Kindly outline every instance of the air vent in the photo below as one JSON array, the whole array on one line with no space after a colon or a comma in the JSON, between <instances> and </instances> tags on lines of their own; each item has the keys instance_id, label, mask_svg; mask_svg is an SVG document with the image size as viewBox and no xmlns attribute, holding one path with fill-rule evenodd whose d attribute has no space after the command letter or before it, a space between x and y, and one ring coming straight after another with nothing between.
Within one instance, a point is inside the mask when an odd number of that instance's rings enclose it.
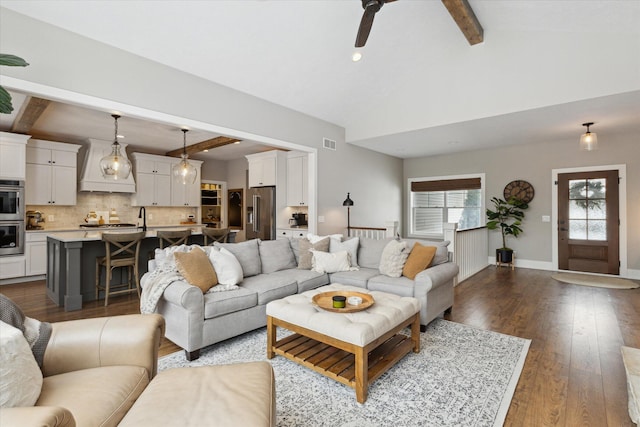
<instances>
[{"instance_id":1,"label":"air vent","mask_svg":"<svg viewBox=\"0 0 640 427\"><path fill-rule=\"evenodd\" d=\"M336 141L327 138L323 138L323 148L328 149L335 151L336 151Z\"/></svg>"}]
</instances>

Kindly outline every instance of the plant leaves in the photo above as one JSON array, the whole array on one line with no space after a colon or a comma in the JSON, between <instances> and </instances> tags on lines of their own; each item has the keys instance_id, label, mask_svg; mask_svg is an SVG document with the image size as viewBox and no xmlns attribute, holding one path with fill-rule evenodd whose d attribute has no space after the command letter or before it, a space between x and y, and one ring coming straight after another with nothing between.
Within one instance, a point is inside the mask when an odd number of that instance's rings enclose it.
<instances>
[{"instance_id":1,"label":"plant leaves","mask_svg":"<svg viewBox=\"0 0 640 427\"><path fill-rule=\"evenodd\" d=\"M18 66L25 67L29 65L25 60L17 56L9 54L0 54L0 65L11 66Z\"/></svg>"},{"instance_id":2,"label":"plant leaves","mask_svg":"<svg viewBox=\"0 0 640 427\"><path fill-rule=\"evenodd\" d=\"M0 113L5 114L10 114L13 110L10 94L2 87L0 85Z\"/></svg>"}]
</instances>

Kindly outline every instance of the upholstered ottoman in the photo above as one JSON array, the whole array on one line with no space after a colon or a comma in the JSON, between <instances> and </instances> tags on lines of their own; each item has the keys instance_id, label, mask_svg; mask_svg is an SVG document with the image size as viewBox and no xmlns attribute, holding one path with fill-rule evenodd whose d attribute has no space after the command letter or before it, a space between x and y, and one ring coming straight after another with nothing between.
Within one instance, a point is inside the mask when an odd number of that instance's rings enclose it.
<instances>
[{"instance_id":1,"label":"upholstered ottoman","mask_svg":"<svg viewBox=\"0 0 640 427\"><path fill-rule=\"evenodd\" d=\"M267 303L266 309L267 317L267 357L272 358L276 353L355 389L357 402L364 403L367 397L369 384L380 376L410 351L420 352L420 304L417 298L400 296L382 292L370 291L357 287L333 284ZM348 313L325 310L314 304L313 297L321 293L334 291L364 293L373 296L375 303L365 310ZM277 326L295 333L277 341ZM399 332L411 326L411 337Z\"/></svg>"},{"instance_id":2,"label":"upholstered ottoman","mask_svg":"<svg viewBox=\"0 0 640 427\"><path fill-rule=\"evenodd\" d=\"M220 427L255 426L275 426L275 384L273 370L268 362L251 362L235 364L171 369L161 372L154 378L118 426L216 426Z\"/></svg>"}]
</instances>

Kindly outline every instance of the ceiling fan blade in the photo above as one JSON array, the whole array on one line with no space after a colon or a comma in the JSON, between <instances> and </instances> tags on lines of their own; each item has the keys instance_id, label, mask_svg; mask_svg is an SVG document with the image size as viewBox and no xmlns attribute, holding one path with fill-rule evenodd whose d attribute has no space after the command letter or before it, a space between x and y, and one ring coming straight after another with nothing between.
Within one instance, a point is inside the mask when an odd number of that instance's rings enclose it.
<instances>
[{"instance_id":1,"label":"ceiling fan blade","mask_svg":"<svg viewBox=\"0 0 640 427\"><path fill-rule=\"evenodd\" d=\"M376 9L375 11L371 8L367 8L364 13L359 27L356 40L355 47L359 48L365 45L371 30L375 15L377 11Z\"/></svg>"}]
</instances>

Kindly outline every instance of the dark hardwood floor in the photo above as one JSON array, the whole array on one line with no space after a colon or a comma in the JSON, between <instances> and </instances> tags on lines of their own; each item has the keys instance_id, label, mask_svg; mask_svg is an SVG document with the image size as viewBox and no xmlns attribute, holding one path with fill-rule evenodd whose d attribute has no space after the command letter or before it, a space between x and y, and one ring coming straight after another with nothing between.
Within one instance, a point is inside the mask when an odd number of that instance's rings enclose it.
<instances>
[{"instance_id":1,"label":"dark hardwood floor","mask_svg":"<svg viewBox=\"0 0 640 427\"><path fill-rule=\"evenodd\" d=\"M456 287L454 308L447 319L480 328L531 339L531 346L505 422L505 426L630 426L635 426L628 417L626 379L620 351L622 345L640 348L640 290L615 290L580 286L561 283L551 279L551 272L534 270L489 267ZM108 307L103 306L102 301L85 303L82 310L65 313L46 297L44 281L1 286L0 291L18 303L29 317L52 322L82 318L138 313L138 301L136 296L115 297ZM180 349L165 338L160 350L161 356Z\"/></svg>"}]
</instances>

